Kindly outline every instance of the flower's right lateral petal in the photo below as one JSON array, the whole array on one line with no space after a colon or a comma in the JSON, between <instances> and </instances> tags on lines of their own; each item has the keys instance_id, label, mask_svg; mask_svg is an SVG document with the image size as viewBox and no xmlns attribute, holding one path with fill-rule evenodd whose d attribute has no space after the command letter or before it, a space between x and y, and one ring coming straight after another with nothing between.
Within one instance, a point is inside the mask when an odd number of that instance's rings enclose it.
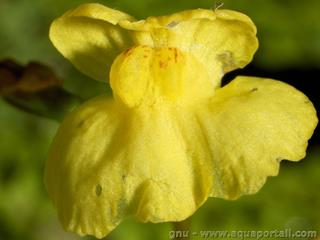
<instances>
[{"instance_id":1,"label":"flower's right lateral petal","mask_svg":"<svg viewBox=\"0 0 320 240\"><path fill-rule=\"evenodd\" d=\"M256 193L264 184L268 176L274 176L278 174L280 160L298 161L305 157L307 144L318 122L316 112L312 104L305 95L289 85L278 81L267 79L248 77L238 77L229 84L217 91L208 107L198 109L199 123L207 140L207 147L212 153L212 165L214 169L214 186L211 196L229 199L234 199L242 195Z\"/></svg>"},{"instance_id":2,"label":"flower's right lateral petal","mask_svg":"<svg viewBox=\"0 0 320 240\"><path fill-rule=\"evenodd\" d=\"M83 73L96 80L104 81L108 80L109 69L115 57L123 50L133 45L132 40L128 32L117 25L121 20L133 20L132 17L126 14L99 4L84 4L74 10L68 12L53 22L50 28L50 38L56 48Z\"/></svg>"}]
</instances>

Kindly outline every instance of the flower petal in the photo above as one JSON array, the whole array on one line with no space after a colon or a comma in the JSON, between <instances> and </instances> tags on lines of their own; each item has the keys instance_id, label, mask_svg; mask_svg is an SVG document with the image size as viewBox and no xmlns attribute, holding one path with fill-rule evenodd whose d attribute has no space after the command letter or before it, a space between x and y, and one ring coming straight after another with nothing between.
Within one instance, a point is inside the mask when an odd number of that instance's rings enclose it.
<instances>
[{"instance_id":1,"label":"flower petal","mask_svg":"<svg viewBox=\"0 0 320 240\"><path fill-rule=\"evenodd\" d=\"M167 16L157 17L151 17L145 20L136 21L130 16L126 14L99 4L84 4L74 10L68 12L53 22L50 29L50 38L57 49L81 71L94 79L104 81L108 80L108 72L112 62L119 53L125 49L137 45L146 45L152 47L174 47L182 51L191 52L205 67L210 77L214 87L219 87L221 78L225 73L237 68L241 68L250 62L258 46L256 35L256 28L249 17L241 13L229 10L218 10L214 11L201 9L185 11Z\"/></svg>"},{"instance_id":2,"label":"flower petal","mask_svg":"<svg viewBox=\"0 0 320 240\"><path fill-rule=\"evenodd\" d=\"M207 99L213 95L214 91L207 73L203 66L190 54L186 54L176 48L154 48L146 46L137 46L127 50L118 56L111 67L110 78L110 84L115 98L121 99L122 102L128 106L135 107L141 104L149 104L153 105L163 101L178 102L185 105L199 101L205 98Z\"/></svg>"},{"instance_id":3,"label":"flower petal","mask_svg":"<svg viewBox=\"0 0 320 240\"><path fill-rule=\"evenodd\" d=\"M126 14L99 4L84 4L73 10L66 13L52 23L50 30L50 38L56 48L81 71L94 79L107 82L108 78L109 69L115 57L122 51L128 47L134 45L127 31L118 26L118 23L123 20L133 20L132 17Z\"/></svg>"},{"instance_id":4,"label":"flower petal","mask_svg":"<svg viewBox=\"0 0 320 240\"><path fill-rule=\"evenodd\" d=\"M241 68L248 64L252 59L254 54L258 47L258 42L256 36L256 28L250 18L241 13L229 10L218 10L214 11L210 10L197 9L182 12L167 16L157 17L151 17L145 20L134 22L125 19L118 24L129 30L135 31L134 36L138 43L155 47L174 47L186 52L190 52L205 66L212 81L214 87L219 87L223 75L228 72L237 68Z\"/></svg>"},{"instance_id":5,"label":"flower petal","mask_svg":"<svg viewBox=\"0 0 320 240\"><path fill-rule=\"evenodd\" d=\"M247 77L238 77L232 82L216 92L209 105L198 110L199 123L205 137L208 149L212 152L212 164L214 168L215 184L211 196L233 199L245 194L254 194L262 187L268 176L274 176L278 174L280 161L284 159L292 161L298 161L304 158L308 140L312 135L318 121L314 107L307 97L294 88L284 83L275 80Z\"/></svg>"},{"instance_id":6,"label":"flower petal","mask_svg":"<svg viewBox=\"0 0 320 240\"><path fill-rule=\"evenodd\" d=\"M180 221L190 216L207 199L211 188L211 177L208 166L204 165L201 159L197 162L189 156L178 126L172 115L171 105L159 104L130 109L116 101L111 100L107 97L100 97L86 103L68 116L61 125L52 145L46 165L45 172L45 183L48 191L58 211L59 218L64 228L82 235L90 234L100 238L108 234L126 215L132 215L141 221L148 222Z\"/></svg>"},{"instance_id":7,"label":"flower petal","mask_svg":"<svg viewBox=\"0 0 320 240\"><path fill-rule=\"evenodd\" d=\"M245 194L251 194L257 192L265 182L267 176L277 175L281 158L296 161L304 157L307 143L317 123L316 113L308 98L292 87L274 80L244 77L240 77L216 92L209 103L207 98L194 104L184 105L173 102L158 102L152 105L142 104L134 108L129 108L117 99L113 101L104 96L93 99L71 113L62 123L52 145L46 165L45 178L47 189L57 208L60 220L66 229L82 235L90 234L100 238L106 235L119 224L124 217L132 215L144 222L180 221L192 215L205 201L210 196L233 199Z\"/></svg>"}]
</instances>

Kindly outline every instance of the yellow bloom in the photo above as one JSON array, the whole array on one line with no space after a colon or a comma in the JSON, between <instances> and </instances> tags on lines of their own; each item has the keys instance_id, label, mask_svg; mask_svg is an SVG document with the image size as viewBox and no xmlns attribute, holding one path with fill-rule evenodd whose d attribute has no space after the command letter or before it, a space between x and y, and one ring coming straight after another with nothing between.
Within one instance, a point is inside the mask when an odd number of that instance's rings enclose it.
<instances>
[{"instance_id":1,"label":"yellow bloom","mask_svg":"<svg viewBox=\"0 0 320 240\"><path fill-rule=\"evenodd\" d=\"M107 82L110 70L110 82L114 97L100 96L85 103L65 118L53 142L45 170L45 183L65 229L76 232L81 235L90 234L100 238L106 235L116 227L124 217L131 215L144 222L180 221L190 216L210 197L233 199L245 194L254 194L261 188L268 176L278 175L279 164L282 159L297 161L304 157L307 143L317 123L316 112L311 102L300 92L287 84L274 80L249 77L238 77L229 84L221 88L221 78L226 72L243 67L250 62L258 46L255 26L247 16L231 10L190 10L163 17L153 17L136 22L131 16L98 4L86 4L68 12L53 22L50 31L50 37L56 48L80 70L95 79Z\"/></svg>"}]
</instances>

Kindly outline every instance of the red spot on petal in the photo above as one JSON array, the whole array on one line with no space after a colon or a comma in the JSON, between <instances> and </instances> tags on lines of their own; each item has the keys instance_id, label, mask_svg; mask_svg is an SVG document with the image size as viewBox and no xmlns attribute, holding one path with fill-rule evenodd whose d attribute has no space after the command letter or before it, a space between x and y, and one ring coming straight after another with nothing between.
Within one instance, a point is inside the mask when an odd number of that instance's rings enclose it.
<instances>
[{"instance_id":1,"label":"red spot on petal","mask_svg":"<svg viewBox=\"0 0 320 240\"><path fill-rule=\"evenodd\" d=\"M175 62L177 62L178 54L177 50L178 49L174 48L174 54Z\"/></svg>"},{"instance_id":2,"label":"red spot on petal","mask_svg":"<svg viewBox=\"0 0 320 240\"><path fill-rule=\"evenodd\" d=\"M167 66L167 62L159 61L159 67L162 68L168 67Z\"/></svg>"},{"instance_id":3,"label":"red spot on petal","mask_svg":"<svg viewBox=\"0 0 320 240\"><path fill-rule=\"evenodd\" d=\"M132 54L132 52L133 48L129 48L124 51L124 55L128 56Z\"/></svg>"}]
</instances>

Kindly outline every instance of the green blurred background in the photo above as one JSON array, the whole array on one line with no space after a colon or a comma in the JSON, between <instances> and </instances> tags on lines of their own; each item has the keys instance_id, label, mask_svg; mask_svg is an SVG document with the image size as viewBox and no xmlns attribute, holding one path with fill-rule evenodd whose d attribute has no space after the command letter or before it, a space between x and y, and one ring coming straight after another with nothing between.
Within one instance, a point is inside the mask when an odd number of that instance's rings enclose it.
<instances>
[{"instance_id":1,"label":"green blurred background","mask_svg":"<svg viewBox=\"0 0 320 240\"><path fill-rule=\"evenodd\" d=\"M19 111L0 99L0 240L68 240L81 238L73 234L64 232L59 225L55 212L45 191L42 178L44 162L51 141L58 126L56 122ZM225 83L238 74L243 74L281 79L295 86L306 94L312 100L319 111L320 100L317 82L320 74L320 0L261 0L257 1L247 0L225 0L223 7L241 11L250 16L257 25L260 47L253 62L246 68L229 74L224 78ZM298 163L283 162L279 176L275 178L271 178L257 195L243 197L236 201L226 201L218 199L211 199L193 215L192 230L267 230L288 228L305 230L309 229L320 230L320 149L319 130L310 141L307 158L303 161ZM59 16L67 10L87 1L73 0L0 0L0 59L10 57L24 64L32 60L40 61L50 66L65 80L64 87L70 91L79 94L86 99L109 90L108 86L91 80L74 69L53 47L48 39L48 31L50 23L55 17ZM191 8L213 8L216 2L205 0L111 0L107 1L96 1L129 13L139 19L152 15L160 15ZM126 239L130 240L155 239L169 239L170 223L158 224L143 224L128 218L106 239Z\"/></svg>"}]
</instances>

